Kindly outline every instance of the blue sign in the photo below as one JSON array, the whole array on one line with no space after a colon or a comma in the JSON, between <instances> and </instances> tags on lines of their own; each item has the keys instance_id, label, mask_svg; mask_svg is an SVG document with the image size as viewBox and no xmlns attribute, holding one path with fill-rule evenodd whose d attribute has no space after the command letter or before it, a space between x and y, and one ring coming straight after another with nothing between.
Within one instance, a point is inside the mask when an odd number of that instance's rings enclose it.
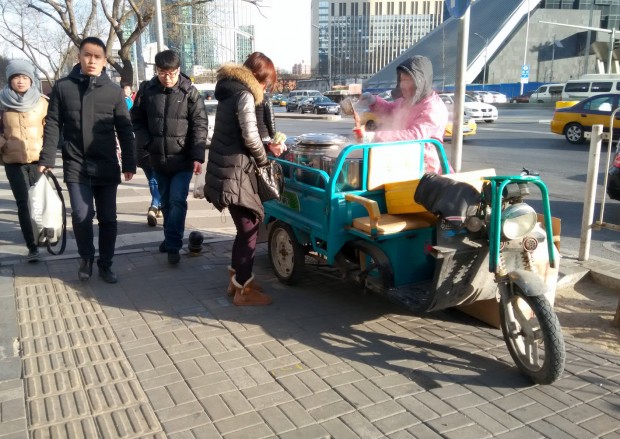
<instances>
[{"instance_id":1,"label":"blue sign","mask_svg":"<svg viewBox=\"0 0 620 439\"><path fill-rule=\"evenodd\" d=\"M522 68L522 72L521 74L522 78L529 78L529 65L523 65Z\"/></svg>"},{"instance_id":2,"label":"blue sign","mask_svg":"<svg viewBox=\"0 0 620 439\"><path fill-rule=\"evenodd\" d=\"M522 65L521 80L522 83L527 83L529 82L529 78L530 66L528 65Z\"/></svg>"},{"instance_id":3,"label":"blue sign","mask_svg":"<svg viewBox=\"0 0 620 439\"><path fill-rule=\"evenodd\" d=\"M446 4L451 17L457 18L461 18L467 11L471 3L471 0L446 0L445 4Z\"/></svg>"}]
</instances>

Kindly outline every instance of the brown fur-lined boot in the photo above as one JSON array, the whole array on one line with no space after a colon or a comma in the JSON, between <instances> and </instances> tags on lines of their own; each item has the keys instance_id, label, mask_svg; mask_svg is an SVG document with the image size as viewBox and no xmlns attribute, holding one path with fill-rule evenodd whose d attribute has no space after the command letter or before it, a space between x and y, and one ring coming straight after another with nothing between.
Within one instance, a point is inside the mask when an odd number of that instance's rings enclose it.
<instances>
[{"instance_id":1,"label":"brown fur-lined boot","mask_svg":"<svg viewBox=\"0 0 620 439\"><path fill-rule=\"evenodd\" d=\"M238 306L260 306L272 304L272 298L268 295L262 292L262 289L254 282L254 274L241 286L236 280L236 276L232 277L232 282L235 288L235 295L233 299L233 303Z\"/></svg>"},{"instance_id":2,"label":"brown fur-lined boot","mask_svg":"<svg viewBox=\"0 0 620 439\"><path fill-rule=\"evenodd\" d=\"M227 267L230 279L230 280L229 284L227 288L227 295L230 296L234 296L235 292L235 287L233 283L233 278L236 272L237 271L230 266Z\"/></svg>"},{"instance_id":3,"label":"brown fur-lined boot","mask_svg":"<svg viewBox=\"0 0 620 439\"><path fill-rule=\"evenodd\" d=\"M228 266L227 268L230 277L230 281L227 290L227 295L231 297L235 295L235 287L233 283L233 278L236 272L237 271L230 266ZM261 286L254 284L254 288L258 290L260 293L264 292Z\"/></svg>"}]
</instances>

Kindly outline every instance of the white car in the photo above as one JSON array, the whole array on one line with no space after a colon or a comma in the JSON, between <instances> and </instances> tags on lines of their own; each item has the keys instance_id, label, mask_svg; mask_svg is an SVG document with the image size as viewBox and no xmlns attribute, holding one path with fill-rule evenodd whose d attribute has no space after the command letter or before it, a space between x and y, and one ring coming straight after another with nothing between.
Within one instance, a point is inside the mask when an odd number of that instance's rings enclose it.
<instances>
[{"instance_id":1,"label":"white car","mask_svg":"<svg viewBox=\"0 0 620 439\"><path fill-rule=\"evenodd\" d=\"M493 97L493 102L496 103L506 103L507 101L507 96L504 94L498 92L492 91L490 91L486 93L488 93L492 95Z\"/></svg>"},{"instance_id":2,"label":"white car","mask_svg":"<svg viewBox=\"0 0 620 439\"><path fill-rule=\"evenodd\" d=\"M480 91L480 90L475 92L478 96L478 100L479 102L492 103L494 102L494 96L491 92L485 91Z\"/></svg>"},{"instance_id":3,"label":"white car","mask_svg":"<svg viewBox=\"0 0 620 439\"><path fill-rule=\"evenodd\" d=\"M487 123L491 123L498 119L498 111L495 106L485 103L477 101L469 95L465 95L464 104L466 114L477 122L483 121ZM450 94L441 94L439 95L446 104L454 104L453 97L454 96L451 92Z\"/></svg>"}]
</instances>

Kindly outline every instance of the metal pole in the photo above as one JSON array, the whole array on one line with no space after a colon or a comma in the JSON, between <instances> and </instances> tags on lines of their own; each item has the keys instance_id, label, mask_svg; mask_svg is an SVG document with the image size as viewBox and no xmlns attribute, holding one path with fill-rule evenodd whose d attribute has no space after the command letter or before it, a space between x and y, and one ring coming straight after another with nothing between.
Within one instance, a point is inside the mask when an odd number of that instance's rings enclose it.
<instances>
[{"instance_id":1,"label":"metal pole","mask_svg":"<svg viewBox=\"0 0 620 439\"><path fill-rule=\"evenodd\" d=\"M465 83L465 76L467 60L470 16L470 7L458 21L458 32L459 50L457 50L457 56L455 82L455 87L452 142L452 152L451 156L453 169L457 172L461 170L463 137L462 136L464 119L463 115L464 111L464 100L466 84Z\"/></svg>"},{"instance_id":2,"label":"metal pole","mask_svg":"<svg viewBox=\"0 0 620 439\"><path fill-rule=\"evenodd\" d=\"M590 52L591 40L591 31L587 30L586 46L584 52L584 68L583 75L587 74L588 70L589 56ZM589 17L589 22L588 27L592 27L593 18L594 0L591 0L590 6Z\"/></svg>"},{"instance_id":3,"label":"metal pole","mask_svg":"<svg viewBox=\"0 0 620 439\"><path fill-rule=\"evenodd\" d=\"M485 90L486 82L486 77L488 58L488 39L485 39L485 63L483 73L483 91Z\"/></svg>"},{"instance_id":4,"label":"metal pole","mask_svg":"<svg viewBox=\"0 0 620 439\"><path fill-rule=\"evenodd\" d=\"M159 53L164 50L163 27L162 15L161 0L155 0L156 18L157 42L157 49Z\"/></svg>"},{"instance_id":5,"label":"metal pole","mask_svg":"<svg viewBox=\"0 0 620 439\"><path fill-rule=\"evenodd\" d=\"M589 157L587 172L586 189L584 200L583 214L582 218L580 244L578 259L580 261L585 261L589 259L592 229L592 224L594 216L595 198L598 175L598 166L600 155L602 139L603 125L597 124L592 126Z\"/></svg>"},{"instance_id":6,"label":"metal pole","mask_svg":"<svg viewBox=\"0 0 620 439\"><path fill-rule=\"evenodd\" d=\"M328 13L328 87L330 91L332 88L332 38L331 15L331 9Z\"/></svg>"},{"instance_id":7,"label":"metal pole","mask_svg":"<svg viewBox=\"0 0 620 439\"><path fill-rule=\"evenodd\" d=\"M530 13L530 9L529 0L527 2L527 15L526 32L524 49L523 66L527 65L527 55L528 43L529 31ZM524 85L523 78L521 79L520 88L520 93L522 96L524 89Z\"/></svg>"},{"instance_id":8,"label":"metal pole","mask_svg":"<svg viewBox=\"0 0 620 439\"><path fill-rule=\"evenodd\" d=\"M550 82L554 81L553 80L554 67L555 49L555 34L552 41L552 58L551 63L550 78Z\"/></svg>"},{"instance_id":9,"label":"metal pole","mask_svg":"<svg viewBox=\"0 0 620 439\"><path fill-rule=\"evenodd\" d=\"M607 74L611 74L612 61L613 57L613 45L615 41L615 28L612 28L610 36L609 48L608 59L608 65Z\"/></svg>"}]
</instances>

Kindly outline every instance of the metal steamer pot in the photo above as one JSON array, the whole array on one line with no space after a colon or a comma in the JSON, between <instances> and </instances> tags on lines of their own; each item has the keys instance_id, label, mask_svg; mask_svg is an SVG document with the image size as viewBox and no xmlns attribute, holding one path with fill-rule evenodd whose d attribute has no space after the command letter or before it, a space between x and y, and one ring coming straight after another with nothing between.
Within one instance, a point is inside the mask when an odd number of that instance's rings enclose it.
<instances>
[{"instance_id":1,"label":"metal steamer pot","mask_svg":"<svg viewBox=\"0 0 620 439\"><path fill-rule=\"evenodd\" d=\"M343 164L343 166L336 180L336 189L340 191L359 190L363 187L362 186L363 150L357 150L349 153ZM333 175L338 156L342 148L337 151L331 152L325 155L321 159L321 168L331 176Z\"/></svg>"},{"instance_id":2,"label":"metal steamer pot","mask_svg":"<svg viewBox=\"0 0 620 439\"><path fill-rule=\"evenodd\" d=\"M335 134L327 133L310 133L299 136L295 145L291 148L287 158L291 161L306 166L327 171L322 165L322 157L326 155L337 156L341 149L350 142L346 137ZM299 169L295 171L297 180L312 185L320 187L324 187L324 182L316 173L312 173Z\"/></svg>"}]
</instances>

